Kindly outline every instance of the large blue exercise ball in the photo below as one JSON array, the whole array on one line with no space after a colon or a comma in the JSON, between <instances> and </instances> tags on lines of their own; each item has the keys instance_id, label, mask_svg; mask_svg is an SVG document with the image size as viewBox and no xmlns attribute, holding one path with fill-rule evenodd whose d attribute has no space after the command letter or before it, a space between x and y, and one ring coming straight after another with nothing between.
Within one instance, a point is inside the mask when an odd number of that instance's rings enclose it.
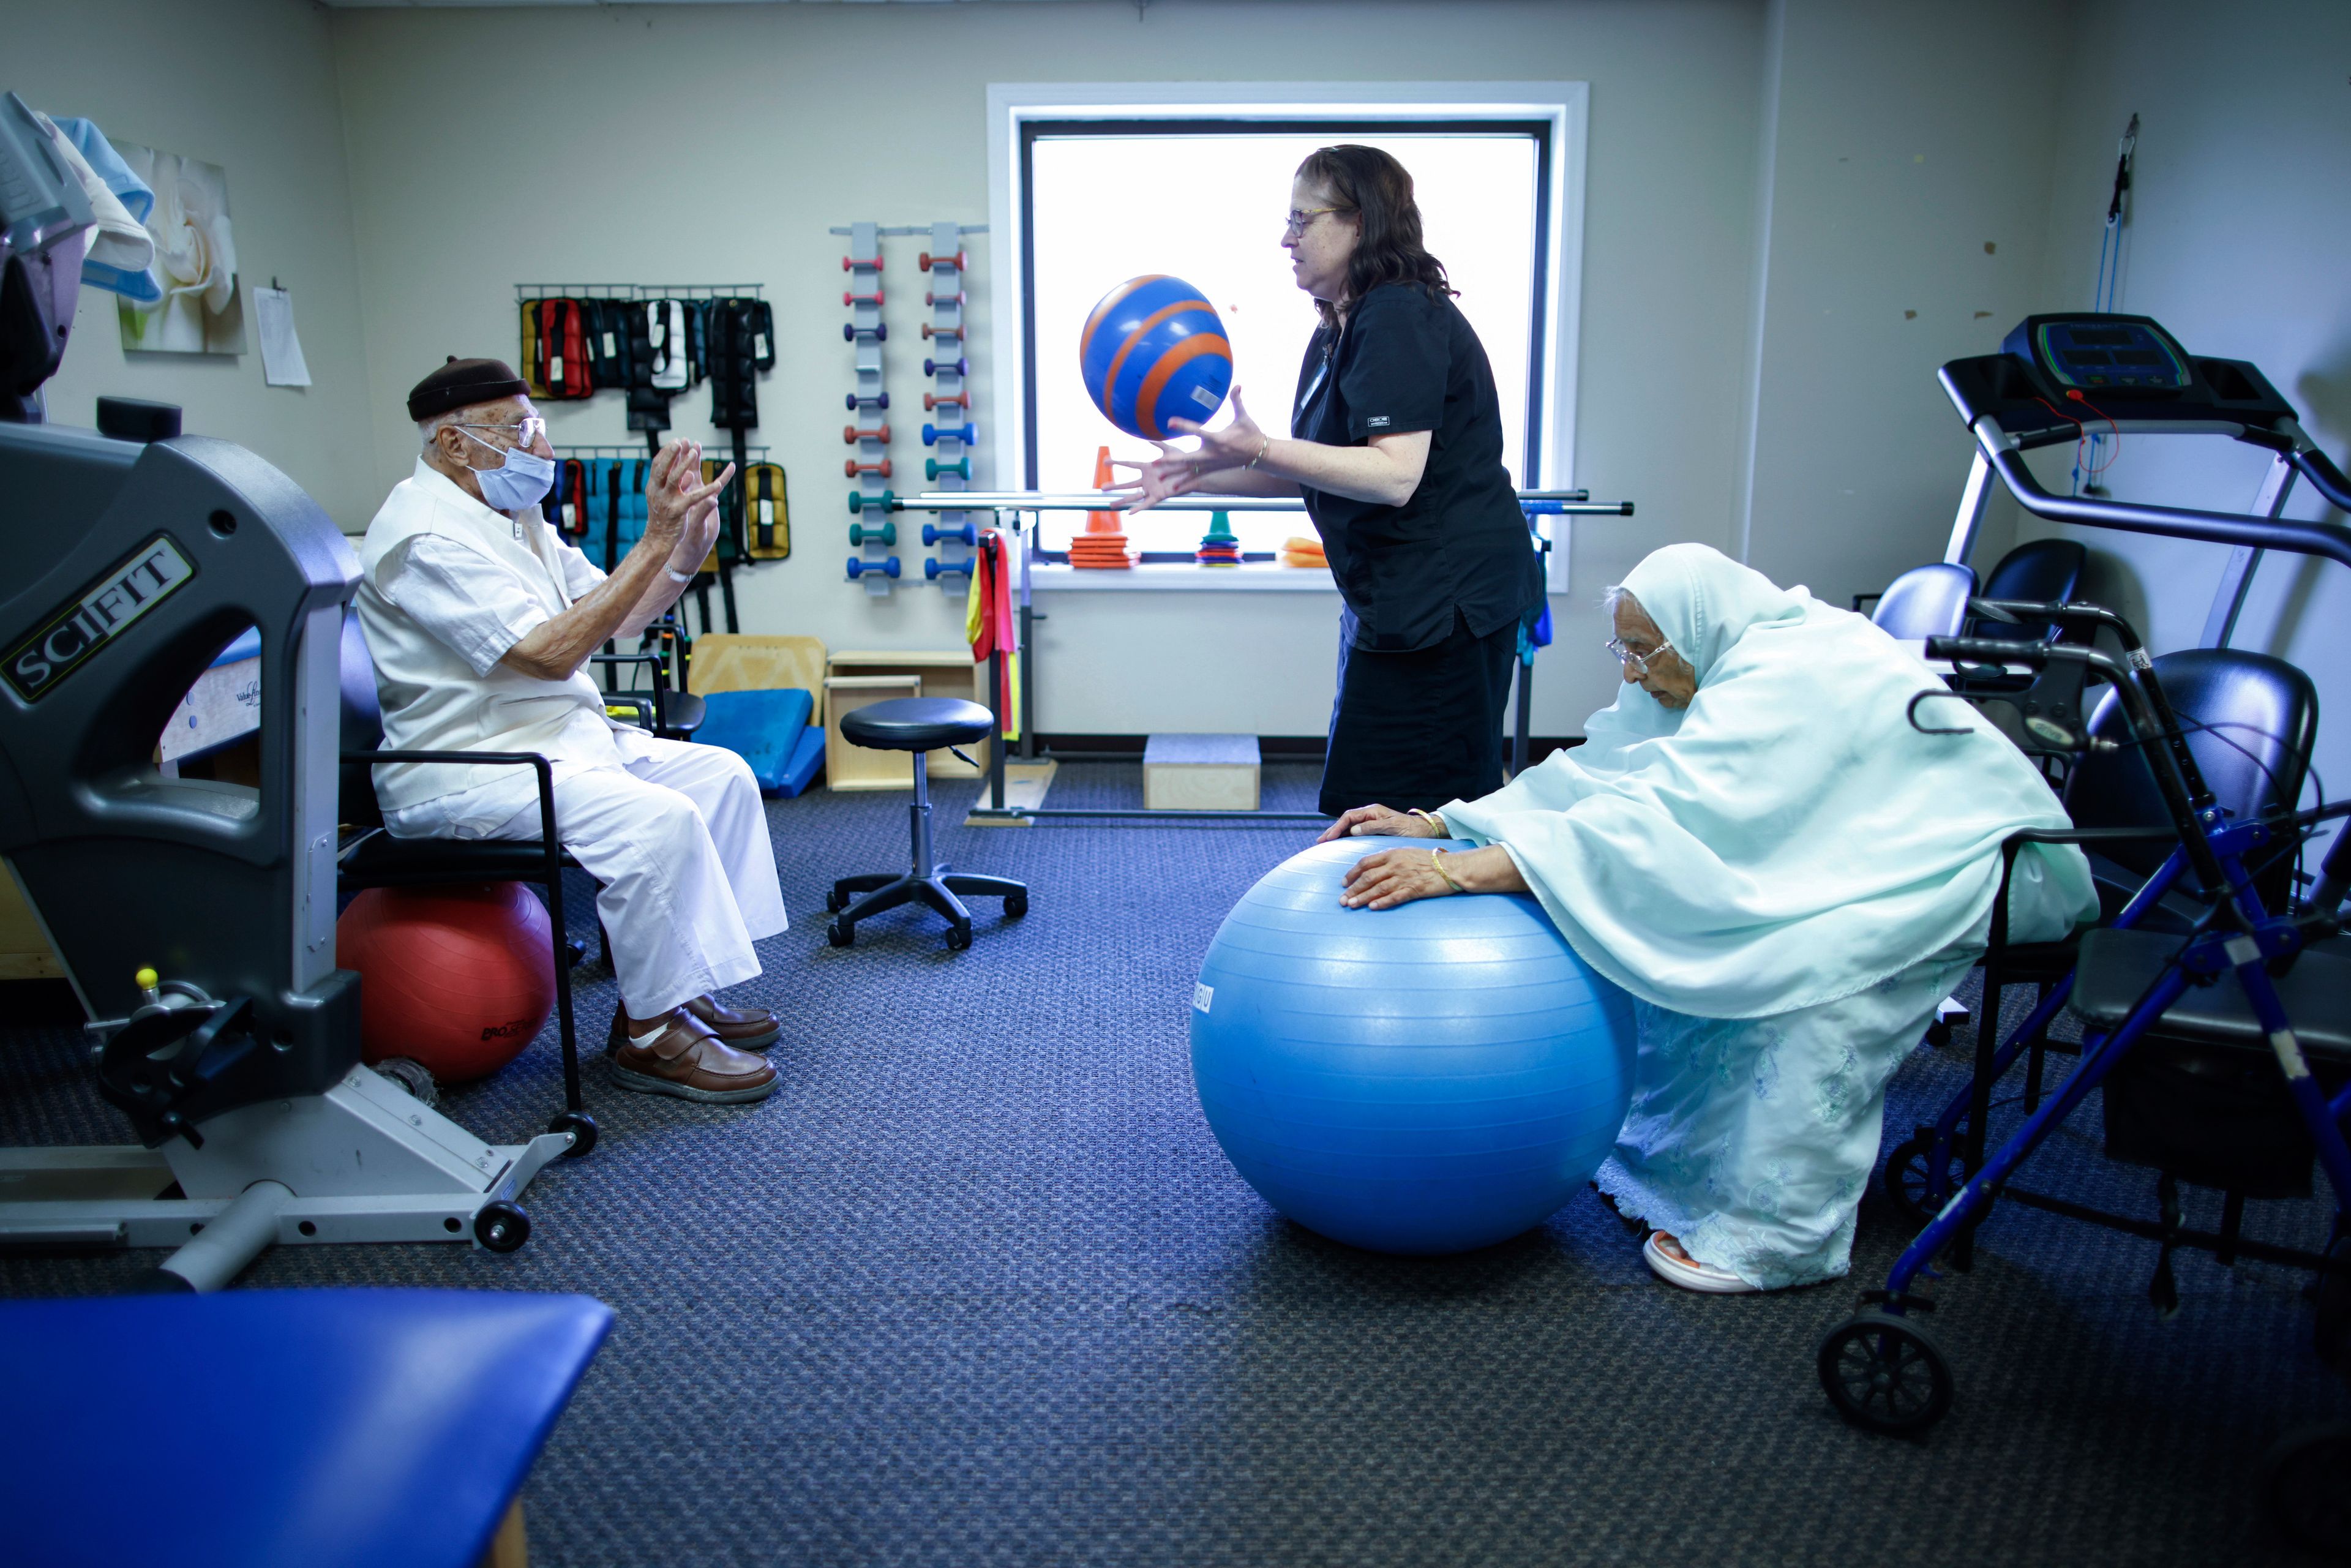
<instances>
[{"instance_id":1,"label":"large blue exercise ball","mask_svg":"<svg viewBox=\"0 0 2351 1568\"><path fill-rule=\"evenodd\" d=\"M1081 329L1078 357L1089 397L1113 424L1130 434L1155 440L1169 439L1168 421L1180 418L1205 423L1219 408L1232 381L1231 350L1219 316L1201 292L1182 280L1163 275L1145 275L1119 285L1096 304Z\"/></svg>"},{"instance_id":2,"label":"large blue exercise ball","mask_svg":"<svg viewBox=\"0 0 2351 1568\"><path fill-rule=\"evenodd\" d=\"M1226 917L1205 958L1190 1019L1195 1084L1213 1134L1240 1175L1273 1207L1307 1228L1340 1242L1391 1254L1439 1255L1489 1246L1535 1227L1569 1200L1610 1152L1626 1114L1634 1079L1635 1030L1629 997L1583 963L1531 895L1439 896L1378 912L1341 906L1342 877L1357 859L1384 849L1469 848L1468 844L1358 837L1311 847L1265 875Z\"/></svg>"}]
</instances>

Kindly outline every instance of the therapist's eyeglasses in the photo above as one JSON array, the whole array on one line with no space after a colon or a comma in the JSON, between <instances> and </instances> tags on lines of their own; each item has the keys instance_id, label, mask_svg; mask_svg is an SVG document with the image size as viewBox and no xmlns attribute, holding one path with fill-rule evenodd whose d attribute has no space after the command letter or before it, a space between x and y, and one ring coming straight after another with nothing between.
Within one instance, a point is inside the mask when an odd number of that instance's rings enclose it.
<instances>
[{"instance_id":1,"label":"therapist's eyeglasses","mask_svg":"<svg viewBox=\"0 0 2351 1568\"><path fill-rule=\"evenodd\" d=\"M543 417L532 416L515 423L461 423L455 427L465 431L492 431L508 433L513 436L512 446L528 450L546 434L547 422Z\"/></svg>"},{"instance_id":2,"label":"therapist's eyeglasses","mask_svg":"<svg viewBox=\"0 0 2351 1568\"><path fill-rule=\"evenodd\" d=\"M1662 642L1654 649L1639 650L1618 638L1611 638L1604 643L1605 650L1637 680L1646 678L1650 673L1653 663L1673 648L1669 642Z\"/></svg>"},{"instance_id":3,"label":"therapist's eyeglasses","mask_svg":"<svg viewBox=\"0 0 2351 1568\"><path fill-rule=\"evenodd\" d=\"M1288 212L1285 231L1285 237L1300 237L1316 217L1324 214L1349 212L1354 210L1342 205L1305 210L1292 209Z\"/></svg>"}]
</instances>

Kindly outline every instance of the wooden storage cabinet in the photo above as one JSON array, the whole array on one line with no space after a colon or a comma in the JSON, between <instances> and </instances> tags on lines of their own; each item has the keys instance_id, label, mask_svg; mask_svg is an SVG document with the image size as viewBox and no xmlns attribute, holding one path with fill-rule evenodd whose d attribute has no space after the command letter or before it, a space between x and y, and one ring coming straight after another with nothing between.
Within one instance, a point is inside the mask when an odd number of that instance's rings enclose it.
<instances>
[{"instance_id":1,"label":"wooden storage cabinet","mask_svg":"<svg viewBox=\"0 0 2351 1568\"><path fill-rule=\"evenodd\" d=\"M850 707L901 696L960 697L987 706L987 664L973 661L967 649L833 652L828 656L826 682L827 779L829 788L862 790L912 788L910 753L875 752L844 743L837 720L844 700ZM925 754L926 776L933 779L983 777L989 759L988 741L965 747L978 766L967 765L944 748Z\"/></svg>"}]
</instances>

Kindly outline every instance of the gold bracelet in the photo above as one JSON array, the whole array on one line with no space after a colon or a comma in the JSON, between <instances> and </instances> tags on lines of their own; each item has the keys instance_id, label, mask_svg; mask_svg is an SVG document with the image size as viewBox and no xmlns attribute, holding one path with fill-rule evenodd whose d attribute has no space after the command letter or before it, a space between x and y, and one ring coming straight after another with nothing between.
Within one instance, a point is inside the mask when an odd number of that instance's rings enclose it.
<instances>
[{"instance_id":1,"label":"gold bracelet","mask_svg":"<svg viewBox=\"0 0 2351 1568\"><path fill-rule=\"evenodd\" d=\"M1255 469L1270 448L1270 435L1267 433L1262 440L1259 453L1246 466L1250 469Z\"/></svg>"},{"instance_id":2,"label":"gold bracelet","mask_svg":"<svg viewBox=\"0 0 2351 1568\"><path fill-rule=\"evenodd\" d=\"M1432 848L1429 852L1433 866L1450 890L1454 893L1459 894L1467 891L1450 876L1442 864L1445 852Z\"/></svg>"},{"instance_id":3,"label":"gold bracelet","mask_svg":"<svg viewBox=\"0 0 2351 1568\"><path fill-rule=\"evenodd\" d=\"M1427 823L1436 830L1438 837L1450 837L1449 830L1438 814L1419 809L1408 809L1407 814L1416 817Z\"/></svg>"}]
</instances>

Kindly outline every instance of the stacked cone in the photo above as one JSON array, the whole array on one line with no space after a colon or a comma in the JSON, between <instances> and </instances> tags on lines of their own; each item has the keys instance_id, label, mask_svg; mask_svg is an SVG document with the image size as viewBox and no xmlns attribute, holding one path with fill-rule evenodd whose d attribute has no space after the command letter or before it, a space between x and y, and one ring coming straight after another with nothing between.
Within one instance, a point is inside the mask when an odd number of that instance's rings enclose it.
<instances>
[{"instance_id":1,"label":"stacked cone","mask_svg":"<svg viewBox=\"0 0 2351 1568\"><path fill-rule=\"evenodd\" d=\"M1114 511L1088 512L1085 531L1073 537L1068 554L1071 567L1095 569L1129 569L1135 563L1126 536L1121 528L1120 514ZM1093 486L1099 492L1113 482L1108 446L1099 447Z\"/></svg>"},{"instance_id":2,"label":"stacked cone","mask_svg":"<svg viewBox=\"0 0 2351 1568\"><path fill-rule=\"evenodd\" d=\"M1280 561L1282 566L1328 570L1327 558L1320 538L1293 536L1284 541L1279 555Z\"/></svg>"},{"instance_id":3,"label":"stacked cone","mask_svg":"<svg viewBox=\"0 0 2351 1568\"><path fill-rule=\"evenodd\" d=\"M1195 557L1200 564L1209 566L1238 566L1241 564L1240 544L1231 528L1227 511L1212 511L1210 530L1200 541Z\"/></svg>"}]
</instances>

